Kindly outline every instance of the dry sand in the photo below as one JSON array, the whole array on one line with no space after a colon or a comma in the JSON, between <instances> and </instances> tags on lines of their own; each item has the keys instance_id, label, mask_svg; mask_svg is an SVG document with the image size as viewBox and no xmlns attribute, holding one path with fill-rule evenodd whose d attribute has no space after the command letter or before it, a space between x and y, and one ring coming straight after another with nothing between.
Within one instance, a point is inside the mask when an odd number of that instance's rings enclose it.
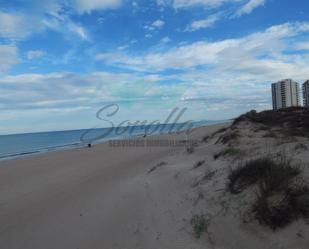
<instances>
[{"instance_id":1,"label":"dry sand","mask_svg":"<svg viewBox=\"0 0 309 249\"><path fill-rule=\"evenodd\" d=\"M201 142L202 138L229 124L197 128L189 139L199 139L193 153L188 153L185 147L110 147L107 143L89 148L57 152L9 161L0 162L0 249L140 249L177 248L190 249L206 248L239 249L274 249L278 248L305 249L309 243L308 225L302 220L296 222L287 228L276 232L261 226L254 221L246 223L243 219L246 215L247 205L245 196L232 197L225 190L227 170L230 165L237 158L221 158L214 160L213 155L222 149L223 145L215 144L216 137L211 138L207 143ZM194 237L190 223L191 215L204 213L211 220L207 232L199 240ZM244 151L250 148L262 148L264 143L255 138L247 138L239 145ZM145 139L174 139L181 140L185 138L184 134L149 137ZM201 167L193 168L197 161L206 161ZM306 153L297 153L303 160L307 160Z\"/></svg>"}]
</instances>

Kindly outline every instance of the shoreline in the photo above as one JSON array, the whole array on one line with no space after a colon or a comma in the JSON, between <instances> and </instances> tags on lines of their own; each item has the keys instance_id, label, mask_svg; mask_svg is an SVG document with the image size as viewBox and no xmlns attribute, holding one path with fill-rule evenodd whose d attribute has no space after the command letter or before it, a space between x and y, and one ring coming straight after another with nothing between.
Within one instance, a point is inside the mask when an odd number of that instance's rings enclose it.
<instances>
[{"instance_id":1,"label":"shoreline","mask_svg":"<svg viewBox=\"0 0 309 249\"><path fill-rule=\"evenodd\" d=\"M79 149L87 149L88 144L81 141L79 142L70 144L66 144L62 145L35 149L31 151L26 151L0 156L0 163L5 161L9 161L18 159L27 158L32 156L41 155L47 154L60 151L63 151ZM99 140L93 143L94 146L107 143L112 140L129 140L131 139L143 137L142 133L136 135L132 135L128 137L121 137L111 138L103 141L99 141ZM224 124L229 122L229 120L225 121L214 121L207 125L198 126L193 128L194 129L211 126L215 125ZM167 135L171 135L174 133L162 133L158 134L152 134L147 136L147 137L158 136ZM42 134L40 133L33 133L34 134ZM25 135L23 134L16 134L19 135ZM59 131L62 132L66 132L64 131ZM81 130L77 130L75 131L79 131ZM31 133L27 133L27 134L31 134ZM11 135L7 135L5 136L9 136Z\"/></svg>"}]
</instances>

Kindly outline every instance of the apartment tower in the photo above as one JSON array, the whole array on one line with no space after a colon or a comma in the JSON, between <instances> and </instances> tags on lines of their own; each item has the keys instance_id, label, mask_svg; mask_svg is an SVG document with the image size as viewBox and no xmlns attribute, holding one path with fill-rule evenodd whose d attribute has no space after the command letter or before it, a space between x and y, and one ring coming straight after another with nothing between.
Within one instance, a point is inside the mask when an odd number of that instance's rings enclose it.
<instances>
[{"instance_id":1,"label":"apartment tower","mask_svg":"<svg viewBox=\"0 0 309 249\"><path fill-rule=\"evenodd\" d=\"M308 80L303 84L302 89L303 87L302 91L303 89L303 103L305 107L309 107L309 80Z\"/></svg>"},{"instance_id":2,"label":"apartment tower","mask_svg":"<svg viewBox=\"0 0 309 249\"><path fill-rule=\"evenodd\" d=\"M286 79L272 84L272 93L273 109L276 110L283 108L285 108L295 106L300 106L299 85L298 83L290 79Z\"/></svg>"}]
</instances>

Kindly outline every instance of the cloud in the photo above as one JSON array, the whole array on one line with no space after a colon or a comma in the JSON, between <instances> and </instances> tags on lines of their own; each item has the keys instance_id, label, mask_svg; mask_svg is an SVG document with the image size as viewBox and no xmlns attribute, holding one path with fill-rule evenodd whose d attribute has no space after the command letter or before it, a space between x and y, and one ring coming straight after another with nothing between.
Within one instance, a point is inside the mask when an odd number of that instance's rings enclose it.
<instances>
[{"instance_id":1,"label":"cloud","mask_svg":"<svg viewBox=\"0 0 309 249\"><path fill-rule=\"evenodd\" d=\"M0 87L2 94L0 97L0 109L6 110L23 109L55 108L81 106L85 107L89 105L96 94L108 99L108 96L104 95L104 92L96 93L96 91L100 85L112 80L124 81L125 75L116 75L105 73L93 73L85 76L72 73L51 73L49 74L24 74L13 76L8 76L0 78Z\"/></svg>"},{"instance_id":2,"label":"cloud","mask_svg":"<svg viewBox=\"0 0 309 249\"><path fill-rule=\"evenodd\" d=\"M217 14L209 16L205 19L193 21L186 29L185 31L189 31L190 32L211 27L219 20L219 15Z\"/></svg>"},{"instance_id":3,"label":"cloud","mask_svg":"<svg viewBox=\"0 0 309 249\"><path fill-rule=\"evenodd\" d=\"M27 56L28 60L30 60L42 57L45 55L45 52L41 50L31 50L27 52Z\"/></svg>"},{"instance_id":4,"label":"cloud","mask_svg":"<svg viewBox=\"0 0 309 249\"><path fill-rule=\"evenodd\" d=\"M172 41L169 37L164 37L160 40L160 44L164 44L168 43Z\"/></svg>"},{"instance_id":5,"label":"cloud","mask_svg":"<svg viewBox=\"0 0 309 249\"><path fill-rule=\"evenodd\" d=\"M152 26L158 28L162 28L165 24L165 22L164 21L157 19L159 20L154 21L151 25Z\"/></svg>"},{"instance_id":6,"label":"cloud","mask_svg":"<svg viewBox=\"0 0 309 249\"><path fill-rule=\"evenodd\" d=\"M213 41L203 41L177 46L160 52L156 50L140 55L127 54L123 51L96 54L96 59L117 67L131 69L130 73L116 73L96 72L85 74L62 72L46 74L30 74L2 77L0 81L0 111L5 112L9 111L16 112L21 110L41 112L44 110L61 114L63 110L72 111L86 110L93 113L105 103L124 103L126 116L138 113L144 108L154 111L152 119L160 115L169 108L182 105L190 108L190 119L199 118L230 118L250 109L268 109L271 104L269 86L271 82L284 78L293 78L297 81L302 82L309 78L308 66L309 60L309 54L300 54L295 49L295 41L299 37L304 38L305 32L309 32L309 23L287 23L270 27L262 31L238 38ZM79 114L77 120L83 115Z\"/></svg>"},{"instance_id":7,"label":"cloud","mask_svg":"<svg viewBox=\"0 0 309 249\"><path fill-rule=\"evenodd\" d=\"M128 49L130 46L128 45L121 45L123 46L118 46L117 49L118 50L120 51Z\"/></svg>"},{"instance_id":8,"label":"cloud","mask_svg":"<svg viewBox=\"0 0 309 249\"><path fill-rule=\"evenodd\" d=\"M96 112L107 104L115 103L120 106L120 111L115 116L107 118L116 125L125 120L132 120L132 122L139 120L143 121L147 119L150 121L161 119L163 123L169 114L171 109L175 107L188 87L182 84L174 84L164 85L156 82L164 80L164 77L154 74L149 74L145 75L130 73L119 73L95 72L84 74L65 72L56 72L45 74L25 74L1 77L0 80L0 118L2 121L2 127L0 127L0 133L8 133L86 128L90 128L95 125L106 126L106 123L96 119ZM146 107L147 113L144 112Z\"/></svg>"},{"instance_id":9,"label":"cloud","mask_svg":"<svg viewBox=\"0 0 309 249\"><path fill-rule=\"evenodd\" d=\"M150 24L145 25L144 28L149 31L152 31L163 28L165 24L166 23L162 20L159 19Z\"/></svg>"},{"instance_id":10,"label":"cloud","mask_svg":"<svg viewBox=\"0 0 309 249\"><path fill-rule=\"evenodd\" d=\"M88 34L87 33L83 27L74 23L70 21L69 20L67 27L72 33L74 33L84 40L89 40Z\"/></svg>"},{"instance_id":11,"label":"cloud","mask_svg":"<svg viewBox=\"0 0 309 249\"><path fill-rule=\"evenodd\" d=\"M166 23L162 20L159 19L155 21L150 24L145 25L144 28L147 32L145 35L145 38L149 39L153 37L153 33L158 31L158 30L163 28L165 24Z\"/></svg>"},{"instance_id":12,"label":"cloud","mask_svg":"<svg viewBox=\"0 0 309 249\"><path fill-rule=\"evenodd\" d=\"M160 84L155 84L156 81L164 80L164 77L154 74L140 75L132 73L128 74L122 73L95 72L87 74L82 74L66 72L56 72L58 73L40 74L24 74L13 76L8 76L0 78L0 111L17 110L58 109L61 113L61 108L76 108L77 106L85 109L94 107L103 103L119 102L120 103L127 102L156 101L161 100L162 96L167 94L173 96L178 100L183 93L183 87L179 85L172 86L164 86Z\"/></svg>"},{"instance_id":13,"label":"cloud","mask_svg":"<svg viewBox=\"0 0 309 249\"><path fill-rule=\"evenodd\" d=\"M242 0L157 0L157 4L160 6L165 6L170 5L177 9L182 8L187 8L199 6L209 7L213 8L218 7L226 3L239 2Z\"/></svg>"},{"instance_id":14,"label":"cloud","mask_svg":"<svg viewBox=\"0 0 309 249\"><path fill-rule=\"evenodd\" d=\"M19 60L17 54L17 49L15 45L0 45L0 74L1 72L5 72L8 70L14 65L19 63Z\"/></svg>"},{"instance_id":15,"label":"cloud","mask_svg":"<svg viewBox=\"0 0 309 249\"><path fill-rule=\"evenodd\" d=\"M157 0L157 5L160 6L166 6L167 5L167 1L165 0Z\"/></svg>"},{"instance_id":16,"label":"cloud","mask_svg":"<svg viewBox=\"0 0 309 249\"><path fill-rule=\"evenodd\" d=\"M122 0L70 0L71 7L81 14L86 12L89 13L92 11L97 10L113 9L116 8L120 7L122 3Z\"/></svg>"},{"instance_id":17,"label":"cloud","mask_svg":"<svg viewBox=\"0 0 309 249\"><path fill-rule=\"evenodd\" d=\"M57 13L49 13L31 14L27 15L19 13L8 13L0 12L0 37L10 40L16 41L17 40L23 40L31 36L32 34L42 32L47 29L51 29L63 33L67 37L73 34L79 37L84 40L89 40L87 33L83 27L73 22L69 17L69 16L64 14L60 15Z\"/></svg>"},{"instance_id":18,"label":"cloud","mask_svg":"<svg viewBox=\"0 0 309 249\"><path fill-rule=\"evenodd\" d=\"M24 4L26 5L21 5L18 12L14 12L9 10L0 10L0 38L3 38L11 40L20 40L28 38L33 34L42 32L48 29L55 30L62 33L66 36L70 33L78 36L84 40L89 40L88 34L84 27L74 22L70 17L74 14L82 14L89 13L96 10L102 10L116 8L120 7L122 3L122 0L48 0L44 1L29 1ZM12 5L12 9L17 8Z\"/></svg>"},{"instance_id":19,"label":"cloud","mask_svg":"<svg viewBox=\"0 0 309 249\"><path fill-rule=\"evenodd\" d=\"M18 13L10 13L0 12L0 37L2 37L15 40L25 38L32 34L33 33L42 31L44 29L43 25L40 21L33 17Z\"/></svg>"},{"instance_id":20,"label":"cloud","mask_svg":"<svg viewBox=\"0 0 309 249\"><path fill-rule=\"evenodd\" d=\"M172 48L164 52L152 52L139 56L109 53L97 54L96 59L121 67L128 68L139 71L163 71L169 69L191 70L201 66L210 67L213 72L220 74L229 72L237 74L248 74L260 77L261 74L270 79L279 79L285 75L291 77L308 75L307 69L308 55L293 54L294 48L289 40L305 33L309 31L308 23L285 23L285 24L273 26L261 32L254 33L245 37L234 39L228 39L211 42L205 41L196 42ZM289 57L285 54L289 52Z\"/></svg>"},{"instance_id":21,"label":"cloud","mask_svg":"<svg viewBox=\"0 0 309 249\"><path fill-rule=\"evenodd\" d=\"M300 42L295 44L295 48L298 50L309 50L309 41L305 42Z\"/></svg>"},{"instance_id":22,"label":"cloud","mask_svg":"<svg viewBox=\"0 0 309 249\"><path fill-rule=\"evenodd\" d=\"M52 13L42 20L43 23L45 27L45 29L50 29L58 32L63 34L66 38L74 40L77 37L88 42L90 39L87 32L81 25L76 23L72 21L68 15L64 14L60 15L57 13Z\"/></svg>"},{"instance_id":23,"label":"cloud","mask_svg":"<svg viewBox=\"0 0 309 249\"><path fill-rule=\"evenodd\" d=\"M239 8L235 14L236 17L239 17L246 14L250 14L253 10L259 7L264 5L266 2L266 0L249 0L247 3L240 8Z\"/></svg>"},{"instance_id":24,"label":"cloud","mask_svg":"<svg viewBox=\"0 0 309 249\"><path fill-rule=\"evenodd\" d=\"M186 120L193 119L198 120L202 117L210 119L232 117L247 109L258 108L264 108L271 103L268 90L268 85L262 84L260 78L253 82L248 83L248 77L225 74L189 71L182 74L164 76L157 74L148 74L144 75L132 73L122 74L118 73L96 72L85 74L63 72L44 74L26 74L2 77L0 81L0 116L10 117L11 122L19 124L30 121L26 128L14 126L13 132L20 131L29 131L29 129L49 130L64 129L88 128L96 123L95 112L105 105L111 103L117 103L122 108L115 118L120 122L127 119L142 120L147 119L151 121L158 119L164 121L172 108L179 107L189 108ZM7 127L0 128L0 132L8 132ZM180 77L183 82L176 82ZM40 126L32 126L39 122ZM56 119L60 116L61 123ZM143 112L147 107L148 113ZM161 84L167 80L168 84ZM113 116L112 121L117 124Z\"/></svg>"}]
</instances>

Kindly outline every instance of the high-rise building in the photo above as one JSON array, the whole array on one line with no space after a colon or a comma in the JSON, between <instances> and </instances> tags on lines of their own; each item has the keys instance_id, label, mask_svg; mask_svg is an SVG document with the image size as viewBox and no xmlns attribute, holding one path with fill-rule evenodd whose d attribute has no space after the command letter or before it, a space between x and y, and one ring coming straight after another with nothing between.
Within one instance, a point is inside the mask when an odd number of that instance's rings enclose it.
<instances>
[{"instance_id":1,"label":"high-rise building","mask_svg":"<svg viewBox=\"0 0 309 249\"><path fill-rule=\"evenodd\" d=\"M272 84L272 93L273 109L276 110L283 108L285 108L295 106L300 106L300 100L299 91L300 91L298 83L290 79L286 79Z\"/></svg>"},{"instance_id":2,"label":"high-rise building","mask_svg":"<svg viewBox=\"0 0 309 249\"><path fill-rule=\"evenodd\" d=\"M303 84L302 89L303 87L303 103L305 107L309 107L309 80L308 80Z\"/></svg>"}]
</instances>

